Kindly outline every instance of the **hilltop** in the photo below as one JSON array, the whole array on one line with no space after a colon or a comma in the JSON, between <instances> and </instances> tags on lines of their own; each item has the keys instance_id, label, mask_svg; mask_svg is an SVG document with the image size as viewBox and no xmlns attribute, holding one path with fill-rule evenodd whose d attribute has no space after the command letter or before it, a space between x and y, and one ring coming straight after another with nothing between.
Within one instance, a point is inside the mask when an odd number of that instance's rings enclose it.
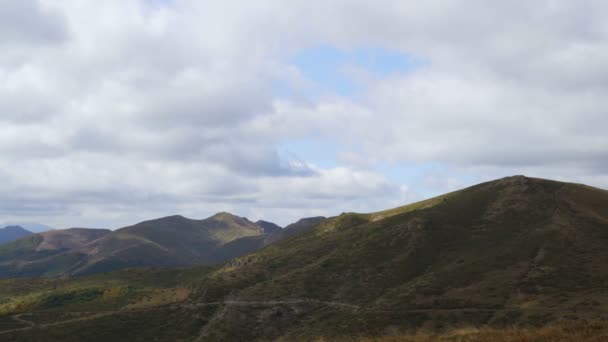
<instances>
[{"instance_id":1,"label":"hilltop","mask_svg":"<svg viewBox=\"0 0 608 342\"><path fill-rule=\"evenodd\" d=\"M105 295L110 280L126 273L63 281L54 285L36 284L31 291L16 290L25 283L17 281L2 281L0 297L0 311L10 315L27 314L31 321L40 322L49 313L85 312L92 307L112 306L112 310L102 316L57 323L36 329L28 329L4 335L28 341L44 336L59 340L151 338L194 341L247 340L307 341L322 337L329 340L360 336L407 335L420 329L440 332L484 326L499 330L508 327L539 327L569 321L608 319L608 249L608 191L583 185L516 176L481 184L413 204L376 213L347 213L321 221L302 232L219 266L175 271L140 271L138 280L123 280L122 285L133 284L132 290L120 294L110 302ZM139 284L150 277L167 280L161 289L149 290L147 300L143 301ZM64 298L50 309L48 296ZM183 296L160 295L180 289L186 289ZM87 296L77 295L83 291L100 294Z\"/></svg>"}]
</instances>

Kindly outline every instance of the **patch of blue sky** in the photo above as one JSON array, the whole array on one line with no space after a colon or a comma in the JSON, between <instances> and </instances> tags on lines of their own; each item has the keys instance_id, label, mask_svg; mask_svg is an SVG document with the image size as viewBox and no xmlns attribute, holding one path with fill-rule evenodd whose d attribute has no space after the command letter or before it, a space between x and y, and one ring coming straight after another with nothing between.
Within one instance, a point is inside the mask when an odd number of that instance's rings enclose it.
<instances>
[{"instance_id":1,"label":"patch of blue sky","mask_svg":"<svg viewBox=\"0 0 608 342\"><path fill-rule=\"evenodd\" d=\"M379 48L368 48L340 49L329 46L319 46L301 51L292 58L291 62L301 71L303 75L316 84L321 92L331 91L343 96L354 96L362 88L362 84L348 70L361 70L376 78L383 78L395 74L406 74L429 64L428 60L420 59L415 56L402 53L398 51Z\"/></svg>"},{"instance_id":2,"label":"patch of blue sky","mask_svg":"<svg viewBox=\"0 0 608 342\"><path fill-rule=\"evenodd\" d=\"M407 185L408 189L420 199L430 198L462 187L471 185L480 181L479 177L472 175L465 170L453 167L448 164L437 162L387 162L383 161L370 166L371 170L383 175L394 184L400 184ZM334 168L344 165L337 156L344 151L344 146L331 140L310 138L287 139L279 144L278 150L281 158L287 161L309 166L313 165L323 168ZM450 182L456 182L456 189L454 184L450 185Z\"/></svg>"},{"instance_id":3,"label":"patch of blue sky","mask_svg":"<svg viewBox=\"0 0 608 342\"><path fill-rule=\"evenodd\" d=\"M326 168L331 168L339 166L336 157L340 149L338 144L329 140L323 139L318 139L308 138L306 139L292 139L284 141L280 144L278 150L280 155L285 159L308 164L313 164L319 167Z\"/></svg>"}]
</instances>

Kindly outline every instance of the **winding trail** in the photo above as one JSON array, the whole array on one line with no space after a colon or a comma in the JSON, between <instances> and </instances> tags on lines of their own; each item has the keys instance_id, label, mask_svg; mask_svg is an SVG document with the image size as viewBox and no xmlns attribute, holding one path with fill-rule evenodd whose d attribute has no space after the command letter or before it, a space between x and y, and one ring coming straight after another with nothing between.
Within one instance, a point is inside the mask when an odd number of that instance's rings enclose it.
<instances>
[{"instance_id":1,"label":"winding trail","mask_svg":"<svg viewBox=\"0 0 608 342\"><path fill-rule=\"evenodd\" d=\"M29 325L25 327L0 331L0 335L29 330L35 328L45 328L82 321L92 320L117 314L139 312L157 310L168 307L173 308L181 308L190 309L198 307L211 306L224 306L216 312L209 322L205 325L201 331L201 335L205 335L211 323L220 320L226 312L228 307L233 306L266 306L285 305L306 304L310 303L330 306L344 309L357 310L361 307L352 304L311 299L293 299L289 300L251 301L230 300L209 302L182 303L165 306L153 307L137 309L126 309L93 313L89 312L70 312L73 314L89 314L85 316L49 323L40 324L21 318L28 313L18 314L11 316L14 321Z\"/></svg>"},{"instance_id":2,"label":"winding trail","mask_svg":"<svg viewBox=\"0 0 608 342\"><path fill-rule=\"evenodd\" d=\"M169 308L182 309L194 309L199 307L214 306L220 306L207 323L202 327L196 340L194 341L203 341L212 326L223 318L228 311L229 306L271 306L282 305L315 304L328 306L344 310L359 311L362 307L355 304L304 298L297 299L258 301L248 301L232 299L222 301L206 302L187 302L175 303L167 305L134 309L124 309L111 311L93 312L69 312L80 317L50 323L38 324L32 321L23 318L23 316L31 316L31 313L23 313L12 315L11 318L15 321L27 325L26 327L16 328L0 331L0 335L25 331L36 328L42 328L58 326L83 321L87 321L114 315L119 314L153 311ZM396 311L418 313L437 312L493 312L513 310L520 310L521 308L513 307L493 308L444 308L422 309L386 310L378 310L370 309L374 312L394 312ZM555 310L564 310L555 308L529 308L525 310L531 311L548 312Z\"/></svg>"},{"instance_id":3,"label":"winding trail","mask_svg":"<svg viewBox=\"0 0 608 342\"><path fill-rule=\"evenodd\" d=\"M11 316L12 319L17 322L26 324L27 325L30 327L36 326L35 325L35 323L24 319L20 317L27 314L21 313L23 314L18 314Z\"/></svg>"}]
</instances>

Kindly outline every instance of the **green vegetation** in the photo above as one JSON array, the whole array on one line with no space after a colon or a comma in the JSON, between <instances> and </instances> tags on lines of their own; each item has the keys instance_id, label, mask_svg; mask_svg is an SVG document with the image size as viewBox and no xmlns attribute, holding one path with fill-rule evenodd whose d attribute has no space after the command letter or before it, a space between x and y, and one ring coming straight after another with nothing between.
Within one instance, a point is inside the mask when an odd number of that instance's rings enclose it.
<instances>
[{"instance_id":1,"label":"green vegetation","mask_svg":"<svg viewBox=\"0 0 608 342\"><path fill-rule=\"evenodd\" d=\"M528 178L518 176L482 184L412 205L372 214L347 213L320 222L313 228L216 267L166 270L136 269L69 279L17 279L0 281L0 326L8 327L0 335L0 339L27 341L45 340L186 341L435 341L532 341L605 340L608 325L600 319L608 316L608 192L580 185ZM261 244L261 237L246 235L246 244ZM146 239L159 244L154 235L146 235Z\"/></svg>"}]
</instances>

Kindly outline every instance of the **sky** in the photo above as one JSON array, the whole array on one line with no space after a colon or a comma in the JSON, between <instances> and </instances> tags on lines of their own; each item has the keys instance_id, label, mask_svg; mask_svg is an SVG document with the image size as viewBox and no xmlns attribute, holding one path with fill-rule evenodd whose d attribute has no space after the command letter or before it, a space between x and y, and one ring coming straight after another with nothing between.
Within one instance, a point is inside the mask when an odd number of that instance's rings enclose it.
<instances>
[{"instance_id":1,"label":"sky","mask_svg":"<svg viewBox=\"0 0 608 342\"><path fill-rule=\"evenodd\" d=\"M177 214L200 219L225 210L253 220L264 219L285 225L302 217L373 211L398 206L491 179L516 174L578 182L608 189L608 2L599 0L485 1L334 0L325 2L270 0L251 1L123 0L86 1L73 0L2 0L0 14L0 222L38 222L57 227L93 227L116 228L148 219Z\"/></svg>"}]
</instances>

